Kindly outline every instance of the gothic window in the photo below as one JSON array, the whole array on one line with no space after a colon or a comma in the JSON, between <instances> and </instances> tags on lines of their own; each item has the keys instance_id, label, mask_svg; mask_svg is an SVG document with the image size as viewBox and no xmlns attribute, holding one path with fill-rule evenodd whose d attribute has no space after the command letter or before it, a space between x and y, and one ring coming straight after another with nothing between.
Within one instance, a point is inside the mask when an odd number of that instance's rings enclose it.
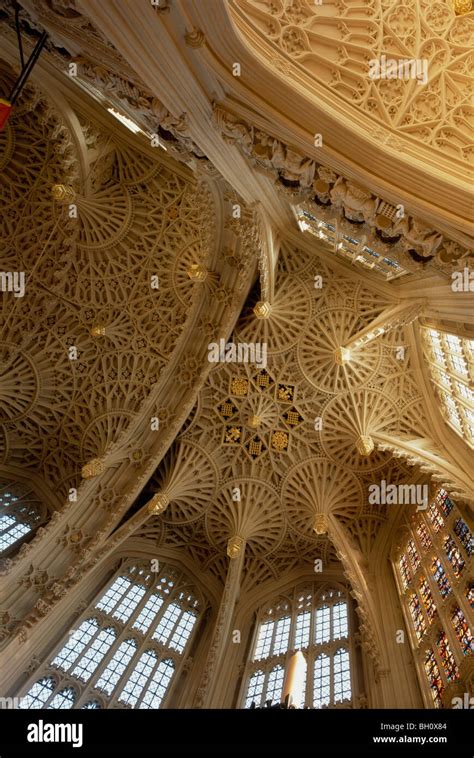
<instances>
[{"instance_id":1,"label":"gothic window","mask_svg":"<svg viewBox=\"0 0 474 758\"><path fill-rule=\"evenodd\" d=\"M175 664L172 659L161 660L157 651L149 650L142 654L121 692L119 700L133 707L155 709L160 707L174 673Z\"/></svg>"},{"instance_id":2,"label":"gothic window","mask_svg":"<svg viewBox=\"0 0 474 758\"><path fill-rule=\"evenodd\" d=\"M416 531L419 538L421 544L425 550L429 549L431 547L432 543L430 536L426 527L422 522L418 526Z\"/></svg>"},{"instance_id":3,"label":"gothic window","mask_svg":"<svg viewBox=\"0 0 474 758\"><path fill-rule=\"evenodd\" d=\"M465 655L472 653L474 653L474 639L465 617L462 611L459 607L455 607L452 612L451 619L453 625L458 639L461 645L462 650Z\"/></svg>"},{"instance_id":4,"label":"gothic window","mask_svg":"<svg viewBox=\"0 0 474 758\"><path fill-rule=\"evenodd\" d=\"M73 707L76 700L76 693L74 689L70 687L63 689L55 695L48 705L48 709L69 709Z\"/></svg>"},{"instance_id":5,"label":"gothic window","mask_svg":"<svg viewBox=\"0 0 474 758\"><path fill-rule=\"evenodd\" d=\"M273 655L278 655L285 652L288 648L289 633L291 620L289 616L285 616L275 621L269 622L261 626L255 652L255 659L267 658Z\"/></svg>"},{"instance_id":6,"label":"gothic window","mask_svg":"<svg viewBox=\"0 0 474 758\"><path fill-rule=\"evenodd\" d=\"M434 497L428 510L417 516L407 537L406 554L402 554L395 565L402 580L403 588L400 592L408 625L416 632L411 640L415 656L428 677L420 676L420 682L427 695L428 685L436 707L441 707L448 683L459 677L459 667L464 655L471 655L474 651L473 635L466 618L465 598L474 606L474 593L471 580L462 586L459 580L466 571L467 560L464 549L469 558L472 536L468 526L460 516L458 508L445 490L440 488ZM420 641L425 639L428 628L436 620L435 643L427 652ZM419 572L414 583L413 578L415 565ZM448 598L451 602L449 605L445 602Z\"/></svg>"},{"instance_id":7,"label":"gothic window","mask_svg":"<svg viewBox=\"0 0 474 758\"><path fill-rule=\"evenodd\" d=\"M423 614L419 600L416 594L413 594L410 598L408 603L410 610L417 638L419 640L422 638L426 630L426 626Z\"/></svg>"},{"instance_id":8,"label":"gothic window","mask_svg":"<svg viewBox=\"0 0 474 758\"><path fill-rule=\"evenodd\" d=\"M137 648L137 642L132 638L121 643L98 679L96 684L96 688L101 690L108 695L112 693L124 672L127 668L135 653Z\"/></svg>"},{"instance_id":9,"label":"gothic window","mask_svg":"<svg viewBox=\"0 0 474 758\"><path fill-rule=\"evenodd\" d=\"M182 661L203 606L183 574L172 566L161 566L160 572L152 572L145 566L128 565L99 597L47 666L43 677L31 685L26 694L23 707L74 708L92 709L106 707L159 708L169 693L173 678Z\"/></svg>"},{"instance_id":10,"label":"gothic window","mask_svg":"<svg viewBox=\"0 0 474 758\"><path fill-rule=\"evenodd\" d=\"M316 634L315 640L317 644L321 644L330 641L330 626L331 610L328 605L324 605L316 610L316 622L315 626Z\"/></svg>"},{"instance_id":11,"label":"gothic window","mask_svg":"<svg viewBox=\"0 0 474 758\"><path fill-rule=\"evenodd\" d=\"M433 501L428 512L428 516L433 526L435 533L438 533L440 529L444 526L444 520L439 511L435 503Z\"/></svg>"},{"instance_id":12,"label":"gothic window","mask_svg":"<svg viewBox=\"0 0 474 758\"><path fill-rule=\"evenodd\" d=\"M364 269L370 269L382 274L385 279L390 280L407 273L395 260L389 258L364 244L360 240L346 234L337 233L334 225L315 216L313 212L302 206L295 206L294 210L301 231L310 233L329 245L330 249L339 256Z\"/></svg>"},{"instance_id":13,"label":"gothic window","mask_svg":"<svg viewBox=\"0 0 474 758\"><path fill-rule=\"evenodd\" d=\"M337 702L341 702L350 699L351 695L351 682L349 656L349 652L345 648L340 648L335 653L333 657L334 701Z\"/></svg>"},{"instance_id":14,"label":"gothic window","mask_svg":"<svg viewBox=\"0 0 474 758\"><path fill-rule=\"evenodd\" d=\"M470 583L467 588L466 592L466 596L469 603L472 608L474 608L474 584Z\"/></svg>"},{"instance_id":15,"label":"gothic window","mask_svg":"<svg viewBox=\"0 0 474 758\"><path fill-rule=\"evenodd\" d=\"M270 671L267 684L267 698L277 703L281 698L284 679L284 670L283 666L278 665Z\"/></svg>"},{"instance_id":16,"label":"gothic window","mask_svg":"<svg viewBox=\"0 0 474 758\"><path fill-rule=\"evenodd\" d=\"M20 708L40 709L44 707L47 701L52 697L56 684L54 678L50 676L42 678L35 683L21 700Z\"/></svg>"},{"instance_id":17,"label":"gothic window","mask_svg":"<svg viewBox=\"0 0 474 758\"><path fill-rule=\"evenodd\" d=\"M444 689L444 687L439 668L433 652L430 650L426 652L424 665L434 703L436 707L441 707L442 703L442 696Z\"/></svg>"},{"instance_id":18,"label":"gothic window","mask_svg":"<svg viewBox=\"0 0 474 758\"><path fill-rule=\"evenodd\" d=\"M443 566L441 562L438 558L434 558L432 564L432 573L435 580L438 586L440 594L444 599L451 591L451 587L448 579L445 573Z\"/></svg>"},{"instance_id":19,"label":"gothic window","mask_svg":"<svg viewBox=\"0 0 474 758\"><path fill-rule=\"evenodd\" d=\"M0 487L0 553L6 551L31 532L43 521L44 515L44 509L41 503L30 495L26 494L22 495L13 491L11 487Z\"/></svg>"},{"instance_id":20,"label":"gothic window","mask_svg":"<svg viewBox=\"0 0 474 758\"><path fill-rule=\"evenodd\" d=\"M452 501L445 490L441 488L436 495L434 501L443 512L446 518L449 516L454 506Z\"/></svg>"},{"instance_id":21,"label":"gothic window","mask_svg":"<svg viewBox=\"0 0 474 758\"><path fill-rule=\"evenodd\" d=\"M433 600L431 591L429 587L428 583L425 577L421 577L419 587L420 585L420 593L430 624L432 620L433 620L437 613L436 606Z\"/></svg>"},{"instance_id":22,"label":"gothic window","mask_svg":"<svg viewBox=\"0 0 474 758\"><path fill-rule=\"evenodd\" d=\"M474 538L472 534L467 525L462 518L458 518L454 523L453 529L455 534L456 534L464 548L468 556L471 556L474 551Z\"/></svg>"},{"instance_id":23,"label":"gothic window","mask_svg":"<svg viewBox=\"0 0 474 758\"><path fill-rule=\"evenodd\" d=\"M330 701L330 693L331 689L330 685L331 679L331 659L329 655L322 653L315 659L314 667L313 707L319 708L328 705Z\"/></svg>"},{"instance_id":24,"label":"gothic window","mask_svg":"<svg viewBox=\"0 0 474 758\"><path fill-rule=\"evenodd\" d=\"M407 546L407 551L410 558L410 561L413 568L413 571L415 574L420 565L420 560L415 544L413 540L409 540Z\"/></svg>"},{"instance_id":25,"label":"gothic window","mask_svg":"<svg viewBox=\"0 0 474 758\"><path fill-rule=\"evenodd\" d=\"M452 566L453 572L457 578L459 578L464 567L465 563L458 548L457 547L452 537L446 536L443 541L443 546L445 550L449 560Z\"/></svg>"},{"instance_id":26,"label":"gothic window","mask_svg":"<svg viewBox=\"0 0 474 758\"><path fill-rule=\"evenodd\" d=\"M405 555L402 555L399 561L399 568L403 586L405 591L411 583L411 578L407 559Z\"/></svg>"},{"instance_id":27,"label":"gothic window","mask_svg":"<svg viewBox=\"0 0 474 758\"><path fill-rule=\"evenodd\" d=\"M246 699L244 705L245 708L249 708L254 703L260 705L262 701L262 697L265 685L265 673L262 671L256 671L250 676L247 687Z\"/></svg>"},{"instance_id":28,"label":"gothic window","mask_svg":"<svg viewBox=\"0 0 474 758\"><path fill-rule=\"evenodd\" d=\"M302 650L307 662L304 703L316 707L331 706L352 701L351 670L351 647L347 592L342 589L330 588L322 592L311 586L299 591L295 590L290 597L280 598L277 602L265 607L259 612L253 653L247 665L243 703L246 708L252 705L262 706L269 700L278 701L281 696L286 666L294 651Z\"/></svg>"},{"instance_id":29,"label":"gothic window","mask_svg":"<svg viewBox=\"0 0 474 758\"><path fill-rule=\"evenodd\" d=\"M425 327L422 330L425 348L425 353L430 367L431 377L438 395L441 400L443 413L448 423L470 446L474 448L474 393L469 385L470 373L472 376L472 341L452 334Z\"/></svg>"},{"instance_id":30,"label":"gothic window","mask_svg":"<svg viewBox=\"0 0 474 758\"><path fill-rule=\"evenodd\" d=\"M457 678L459 678L459 672L445 632L440 632L437 641L437 645L440 658L447 680L452 681Z\"/></svg>"}]
</instances>

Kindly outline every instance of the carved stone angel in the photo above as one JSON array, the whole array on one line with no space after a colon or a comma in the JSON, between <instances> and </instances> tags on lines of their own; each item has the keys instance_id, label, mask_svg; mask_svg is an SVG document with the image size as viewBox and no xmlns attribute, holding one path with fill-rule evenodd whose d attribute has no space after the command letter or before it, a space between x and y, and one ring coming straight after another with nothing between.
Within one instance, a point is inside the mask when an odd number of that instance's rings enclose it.
<instances>
[{"instance_id":1,"label":"carved stone angel","mask_svg":"<svg viewBox=\"0 0 474 758\"><path fill-rule=\"evenodd\" d=\"M369 191L362 188L340 176L330 192L331 200L336 207L343 207L347 218L356 221L365 221L372 224L374 220L376 205L376 200Z\"/></svg>"},{"instance_id":2,"label":"carved stone angel","mask_svg":"<svg viewBox=\"0 0 474 758\"><path fill-rule=\"evenodd\" d=\"M254 137L254 128L248 126L216 105L213 110L212 120L224 139L229 144L237 143L247 154L251 154Z\"/></svg>"},{"instance_id":3,"label":"carved stone angel","mask_svg":"<svg viewBox=\"0 0 474 758\"><path fill-rule=\"evenodd\" d=\"M313 160L302 155L276 140L275 149L273 155L273 167L279 169L280 176L289 182L299 182L300 187L305 188L310 187L313 181L316 169L316 165Z\"/></svg>"},{"instance_id":4,"label":"carved stone angel","mask_svg":"<svg viewBox=\"0 0 474 758\"><path fill-rule=\"evenodd\" d=\"M405 217L403 227L404 238L402 244L404 250L414 249L420 255L424 258L434 255L442 241L442 235L434 230L424 223L412 217Z\"/></svg>"}]
</instances>

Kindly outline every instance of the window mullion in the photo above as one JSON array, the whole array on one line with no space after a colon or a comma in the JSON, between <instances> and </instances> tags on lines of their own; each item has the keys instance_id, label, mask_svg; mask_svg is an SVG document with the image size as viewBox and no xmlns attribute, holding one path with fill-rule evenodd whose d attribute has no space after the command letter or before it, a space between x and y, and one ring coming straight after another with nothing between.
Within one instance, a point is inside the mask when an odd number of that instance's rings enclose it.
<instances>
[{"instance_id":1,"label":"window mullion","mask_svg":"<svg viewBox=\"0 0 474 758\"><path fill-rule=\"evenodd\" d=\"M117 620L110 620L109 616L103 629L113 627L117 631L117 624L120 630L101 662L97 667L94 673L86 684L87 692L92 696L96 683L115 655L121 643L128 638L129 631L128 626L122 624L118 624ZM98 688L97 693L100 693L103 697L108 698L108 694L99 689ZM114 688L118 687L120 680Z\"/></svg>"}]
</instances>

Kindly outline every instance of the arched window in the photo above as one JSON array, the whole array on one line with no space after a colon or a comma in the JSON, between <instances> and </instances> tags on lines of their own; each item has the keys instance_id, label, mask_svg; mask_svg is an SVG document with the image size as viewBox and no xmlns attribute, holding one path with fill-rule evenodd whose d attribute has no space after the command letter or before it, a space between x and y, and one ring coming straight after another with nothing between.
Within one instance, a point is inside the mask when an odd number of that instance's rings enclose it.
<instances>
[{"instance_id":1,"label":"arched window","mask_svg":"<svg viewBox=\"0 0 474 758\"><path fill-rule=\"evenodd\" d=\"M300 588L264 607L258 612L255 638L250 659L247 664L242 705L247 709L253 703L258 707L264 706L267 701L280 702L286 667L294 651L301 650L306 658L307 666L304 699L299 705L320 708L339 704L350 705L352 701L351 665L352 647L350 637L349 604L347 589L340 587L322 589L315 584Z\"/></svg>"},{"instance_id":2,"label":"arched window","mask_svg":"<svg viewBox=\"0 0 474 758\"><path fill-rule=\"evenodd\" d=\"M469 384L470 373L469 368L474 361L474 340L460 337L456 335L424 327L422 331L425 349L425 354L428 361L431 374L431 378L438 396L441 401L442 412L447 422L470 446L474 448L474 393Z\"/></svg>"},{"instance_id":3,"label":"arched window","mask_svg":"<svg viewBox=\"0 0 474 758\"><path fill-rule=\"evenodd\" d=\"M468 557L472 555L474 551L474 538L472 534L467 525L462 518L458 518L454 523L454 531L465 550Z\"/></svg>"},{"instance_id":4,"label":"arched window","mask_svg":"<svg viewBox=\"0 0 474 758\"><path fill-rule=\"evenodd\" d=\"M466 655L474 653L474 639L463 612L459 607L455 607L452 612L451 616L451 620L456 633L456 635L462 647L463 653Z\"/></svg>"},{"instance_id":5,"label":"arched window","mask_svg":"<svg viewBox=\"0 0 474 758\"><path fill-rule=\"evenodd\" d=\"M426 626L420 603L418 598L416 594L412 594L409 600L409 606L417 638L421 639L424 634L426 630Z\"/></svg>"},{"instance_id":6,"label":"arched window","mask_svg":"<svg viewBox=\"0 0 474 758\"><path fill-rule=\"evenodd\" d=\"M161 566L160 572L152 572L147 565L133 565L123 569L94 603L51 660L42 677L30 686L22 700L22 708L72 708L95 709L105 707L151 709L160 708L169 692L173 678L183 662L186 650L203 608L202 600L180 571L170 566Z\"/></svg>"},{"instance_id":7,"label":"arched window","mask_svg":"<svg viewBox=\"0 0 474 758\"><path fill-rule=\"evenodd\" d=\"M436 707L441 707L442 703L441 698L444 690L444 686L436 659L432 650L426 652L424 663L425 670L428 680L433 700Z\"/></svg>"},{"instance_id":8,"label":"arched window","mask_svg":"<svg viewBox=\"0 0 474 758\"><path fill-rule=\"evenodd\" d=\"M412 645L419 663L418 671L427 677L420 676L424 688L429 687L435 706L441 708L444 692L448 684L460 677L459 668L464 656L474 654L473 636L467 620L469 616L469 596L468 583L462 586L461 582L466 573L472 548L472 536L469 527L461 517L458 508L444 489L440 488L426 511L417 515L406 543L405 552L397 558L394 567L398 580L399 590L405 607ZM428 639L432 643L426 651Z\"/></svg>"},{"instance_id":9,"label":"arched window","mask_svg":"<svg viewBox=\"0 0 474 758\"><path fill-rule=\"evenodd\" d=\"M0 485L0 554L8 551L36 528L44 520L45 510L41 502L29 492L20 493L17 488L10 485Z\"/></svg>"}]
</instances>

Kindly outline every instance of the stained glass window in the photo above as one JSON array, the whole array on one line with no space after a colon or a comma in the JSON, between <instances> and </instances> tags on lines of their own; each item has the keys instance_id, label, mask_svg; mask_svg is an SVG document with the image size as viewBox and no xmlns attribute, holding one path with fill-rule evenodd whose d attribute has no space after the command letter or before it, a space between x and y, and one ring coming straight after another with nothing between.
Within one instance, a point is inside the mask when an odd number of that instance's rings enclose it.
<instances>
[{"instance_id":1,"label":"stained glass window","mask_svg":"<svg viewBox=\"0 0 474 758\"><path fill-rule=\"evenodd\" d=\"M452 510L454 505L452 501L445 490L441 488L438 492L435 498L436 503L446 517L450 514Z\"/></svg>"},{"instance_id":2,"label":"stained glass window","mask_svg":"<svg viewBox=\"0 0 474 758\"><path fill-rule=\"evenodd\" d=\"M474 396L469 385L469 368L472 357L470 340L451 334L424 327L422 331L424 343L425 355L428 361L434 386L441 401L444 415L447 421L451 426L470 446L474 448L474 425L473 421L474 405Z\"/></svg>"},{"instance_id":3,"label":"stained glass window","mask_svg":"<svg viewBox=\"0 0 474 758\"><path fill-rule=\"evenodd\" d=\"M420 565L420 559L415 545L414 540L410 539L407 544L407 550L413 570L415 574Z\"/></svg>"},{"instance_id":4,"label":"stained glass window","mask_svg":"<svg viewBox=\"0 0 474 758\"><path fill-rule=\"evenodd\" d=\"M433 528L436 533L439 532L440 528L444 526L444 520L439 511L435 503L433 502L428 512L429 518L433 526Z\"/></svg>"},{"instance_id":5,"label":"stained glass window","mask_svg":"<svg viewBox=\"0 0 474 758\"><path fill-rule=\"evenodd\" d=\"M416 531L421 543L423 548L426 550L432 546L432 542L425 524L421 523L417 527Z\"/></svg>"},{"instance_id":6,"label":"stained glass window","mask_svg":"<svg viewBox=\"0 0 474 758\"><path fill-rule=\"evenodd\" d=\"M443 598L447 596L451 591L451 587L448 578L447 578L442 564L440 560L436 558L432 563L432 573L435 580L437 582L440 593Z\"/></svg>"},{"instance_id":7,"label":"stained glass window","mask_svg":"<svg viewBox=\"0 0 474 758\"><path fill-rule=\"evenodd\" d=\"M47 708L96 708L103 707L93 695L100 692L101 700L112 703L121 703L133 708L159 708L168 692L176 667L176 662L183 654L190 639L201 608L200 602L190 590L185 576L173 568L162 565L160 572L151 572L148 566L139 565L128 568L118 576L92 606L94 615L83 620L52 659L46 669L57 671L60 681L67 671L67 687L57 686L54 693L50 692L55 680L44 677L30 687L26 696L32 704L25 707L41 707L33 705L44 697ZM71 677L81 684L81 699L77 702L76 690L70 684Z\"/></svg>"},{"instance_id":8,"label":"stained glass window","mask_svg":"<svg viewBox=\"0 0 474 758\"><path fill-rule=\"evenodd\" d=\"M458 548L457 547L452 537L446 536L443 541L443 545L449 560L451 563L453 571L456 577L459 578L464 567L465 563Z\"/></svg>"},{"instance_id":9,"label":"stained glass window","mask_svg":"<svg viewBox=\"0 0 474 758\"><path fill-rule=\"evenodd\" d=\"M436 659L433 652L430 649L426 654L424 663L424 667L427 675L434 703L436 707L441 707L442 703L442 695L444 690L444 686Z\"/></svg>"},{"instance_id":10,"label":"stained glass window","mask_svg":"<svg viewBox=\"0 0 474 758\"><path fill-rule=\"evenodd\" d=\"M466 655L474 652L474 642L472 634L462 610L458 606L452 611L451 620L453 625L458 639L461 645L464 654Z\"/></svg>"},{"instance_id":11,"label":"stained glass window","mask_svg":"<svg viewBox=\"0 0 474 758\"><path fill-rule=\"evenodd\" d=\"M459 678L459 672L445 632L440 632L437 640L437 644L440 657L448 682L458 678Z\"/></svg>"},{"instance_id":12,"label":"stained glass window","mask_svg":"<svg viewBox=\"0 0 474 758\"><path fill-rule=\"evenodd\" d=\"M402 555L399 561L399 568L404 590L408 588L411 582L411 578L407 559L405 555Z\"/></svg>"},{"instance_id":13,"label":"stained glass window","mask_svg":"<svg viewBox=\"0 0 474 758\"><path fill-rule=\"evenodd\" d=\"M474 584L470 583L467 588L466 595L467 598L470 605L470 606L474 608Z\"/></svg>"},{"instance_id":14,"label":"stained glass window","mask_svg":"<svg viewBox=\"0 0 474 758\"><path fill-rule=\"evenodd\" d=\"M417 638L419 640L421 639L426 630L426 626L423 614L421 608L419 600L416 594L412 594L409 600L409 606Z\"/></svg>"},{"instance_id":15,"label":"stained glass window","mask_svg":"<svg viewBox=\"0 0 474 758\"><path fill-rule=\"evenodd\" d=\"M454 523L454 527L453 528L454 532L458 537L466 552L468 556L471 556L474 551L474 538L472 534L467 525L462 518L458 518Z\"/></svg>"},{"instance_id":16,"label":"stained glass window","mask_svg":"<svg viewBox=\"0 0 474 758\"><path fill-rule=\"evenodd\" d=\"M425 577L421 577L419 587L420 585L420 594L428 617L430 622L433 620L437 613L435 604L433 600L431 591Z\"/></svg>"}]
</instances>

